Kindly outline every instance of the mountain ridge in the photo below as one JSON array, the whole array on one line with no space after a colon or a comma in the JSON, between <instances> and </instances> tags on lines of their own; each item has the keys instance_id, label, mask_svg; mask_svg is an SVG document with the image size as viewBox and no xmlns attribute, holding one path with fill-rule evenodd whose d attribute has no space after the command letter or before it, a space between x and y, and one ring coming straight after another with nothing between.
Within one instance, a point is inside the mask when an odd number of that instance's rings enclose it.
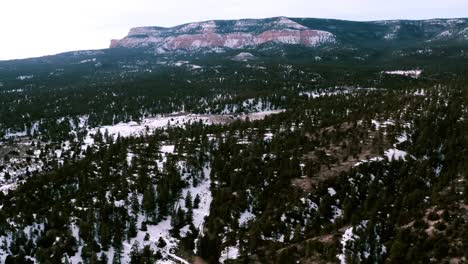
<instances>
[{"instance_id":1,"label":"mountain ridge","mask_svg":"<svg viewBox=\"0 0 468 264\"><path fill-rule=\"evenodd\" d=\"M154 46L160 51L176 50L181 49L192 50L200 48L212 48L217 47L237 49L249 46L255 46L269 42L276 42L288 44L299 44L311 47L327 43L334 43L335 36L329 32L312 29L284 17L259 20L235 20L215 21L215 20L185 24L170 28L152 27L142 27L132 28L127 36L120 40L112 40L110 48L125 47L129 48Z\"/></svg>"},{"instance_id":2,"label":"mountain ridge","mask_svg":"<svg viewBox=\"0 0 468 264\"><path fill-rule=\"evenodd\" d=\"M109 48L123 47L128 48L137 48L148 47L155 48L156 52L160 53L177 50L187 50L192 51L204 48L220 48L237 49L249 47L256 47L262 44L271 42L289 45L301 45L306 47L317 48L327 44L355 44L366 45L361 41L378 41L384 44L393 41L398 41L402 42L415 41L422 43L441 41L468 41L468 19L464 18L417 20L387 20L362 22L330 19L302 18L290 18L282 16L262 19L211 20L187 23L171 27L158 27L152 26L131 28L127 36L119 40L113 39Z\"/></svg>"},{"instance_id":3,"label":"mountain ridge","mask_svg":"<svg viewBox=\"0 0 468 264\"><path fill-rule=\"evenodd\" d=\"M468 18L453 18L441 19L437 18L424 20L388 20L366 21L354 21L334 19L310 18L286 18L307 28L312 28L316 31L326 31L333 35L332 42L325 43L328 45L317 45L309 47L302 45L291 45L287 43L275 42L267 42L254 46L246 46L241 49L234 49L223 47L199 47L192 49L178 49L168 50L156 48L152 45L137 45L133 46L117 45L122 40L113 40L110 48L87 50L76 50L28 58L0 60L3 64L24 61L43 61L64 56L80 54L84 57L88 57L95 53L110 52L116 48L122 48L133 53L132 49L136 51L141 49L148 54L195 54L201 51L205 53L224 53L230 51L243 51L254 52L259 51L266 54L265 49L265 44L276 52L274 55L288 53L283 50L288 46L293 49L308 52L325 52L333 50L351 51L356 50L363 50L384 51L389 48L398 53L403 49L422 50L429 50L433 47L453 48L457 49L465 45L468 41ZM270 21L286 17L273 17L275 18L257 19L225 20L210 20L199 22L186 23L178 26L170 27L160 27L152 26L136 27L132 29L153 29L168 30L196 23L203 23L211 21L222 23L231 23L237 21Z\"/></svg>"}]
</instances>

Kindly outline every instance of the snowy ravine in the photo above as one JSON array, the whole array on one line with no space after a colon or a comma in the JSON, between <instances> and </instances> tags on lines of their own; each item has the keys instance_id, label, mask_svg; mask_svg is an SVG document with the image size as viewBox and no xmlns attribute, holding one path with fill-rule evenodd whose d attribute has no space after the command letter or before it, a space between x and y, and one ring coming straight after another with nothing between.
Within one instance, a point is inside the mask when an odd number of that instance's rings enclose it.
<instances>
[{"instance_id":1,"label":"snowy ravine","mask_svg":"<svg viewBox=\"0 0 468 264\"><path fill-rule=\"evenodd\" d=\"M185 202L185 198L188 192L190 192L192 196L192 203L196 195L199 195L200 199L199 207L193 209L193 223L195 227L199 230L200 234L203 234L204 225L205 217L209 216L210 211L210 207L212 200L212 195L210 190L211 182L210 177L211 171L211 167L209 163L206 163L203 169L203 175L205 176L201 183L196 186L194 186L193 182L190 182L190 186L182 191L181 197L179 201L179 205L183 208L187 209ZM181 229L181 237L185 235L182 233L186 233L189 227L190 226L186 226ZM198 238L195 240L195 244L197 244ZM196 248L193 252L196 253Z\"/></svg>"},{"instance_id":2,"label":"snowy ravine","mask_svg":"<svg viewBox=\"0 0 468 264\"><path fill-rule=\"evenodd\" d=\"M350 241L354 241L355 239L355 237L353 233L353 227L350 227L346 229L342 237L340 244L342 245L341 254L337 255L337 257L340 261L341 264L346 264L346 256L345 258L346 247L349 242Z\"/></svg>"}]
</instances>

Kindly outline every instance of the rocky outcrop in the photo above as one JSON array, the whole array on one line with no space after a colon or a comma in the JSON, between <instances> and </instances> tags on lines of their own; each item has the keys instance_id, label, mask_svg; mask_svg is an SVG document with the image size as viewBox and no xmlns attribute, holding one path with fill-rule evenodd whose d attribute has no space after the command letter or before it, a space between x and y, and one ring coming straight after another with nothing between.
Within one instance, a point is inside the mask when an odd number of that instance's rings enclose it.
<instances>
[{"instance_id":1,"label":"rocky outcrop","mask_svg":"<svg viewBox=\"0 0 468 264\"><path fill-rule=\"evenodd\" d=\"M236 49L254 46L269 42L276 42L286 44L302 45L311 47L327 43L334 43L335 37L331 32L310 29L285 17L256 20L250 19L246 20L224 21L208 21L204 22L187 24L171 28L151 27L145 27L133 28L125 38L111 41L111 48L120 47L132 48L145 47L153 47L159 50L168 51L181 49L186 50L193 50L203 48L225 48Z\"/></svg>"}]
</instances>

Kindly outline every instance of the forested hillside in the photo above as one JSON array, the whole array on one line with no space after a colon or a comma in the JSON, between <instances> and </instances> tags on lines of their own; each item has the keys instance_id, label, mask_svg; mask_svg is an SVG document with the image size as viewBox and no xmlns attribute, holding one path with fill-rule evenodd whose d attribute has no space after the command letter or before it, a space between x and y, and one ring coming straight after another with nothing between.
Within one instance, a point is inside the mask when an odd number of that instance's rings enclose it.
<instances>
[{"instance_id":1,"label":"forested hillside","mask_svg":"<svg viewBox=\"0 0 468 264\"><path fill-rule=\"evenodd\" d=\"M380 39L396 24L407 30L399 32L404 36L417 26L422 36L432 37L428 24L412 22L371 22L356 35L350 35L358 24L324 20L294 20L307 26L330 31L337 36L338 45L318 48L268 43L254 49L228 50L219 53L205 51L156 54L151 50L122 48L68 53L34 59L0 62L0 263L370 263L465 263L468 256L467 131L468 107L468 47L453 39L420 45L418 36L383 46L353 48L360 38L369 38L370 31Z\"/></svg>"}]
</instances>

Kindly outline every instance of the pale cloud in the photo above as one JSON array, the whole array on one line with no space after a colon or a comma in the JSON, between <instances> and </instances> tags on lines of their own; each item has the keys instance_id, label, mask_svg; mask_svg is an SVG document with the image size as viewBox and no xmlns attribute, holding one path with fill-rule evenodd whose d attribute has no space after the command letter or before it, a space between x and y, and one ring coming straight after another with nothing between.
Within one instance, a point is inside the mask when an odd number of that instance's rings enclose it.
<instances>
[{"instance_id":1,"label":"pale cloud","mask_svg":"<svg viewBox=\"0 0 468 264\"><path fill-rule=\"evenodd\" d=\"M468 15L468 1L464 0L409 0L327 0L323 1L307 0L195 0L175 0L169 1L139 0L3 0L0 3L0 59L20 58L58 53L73 50L106 48L111 38L123 38L131 27L148 25L169 26L195 21L217 19L259 18L278 16L332 18L356 20L398 19L396 18L417 19L440 17L460 17Z\"/></svg>"}]
</instances>

